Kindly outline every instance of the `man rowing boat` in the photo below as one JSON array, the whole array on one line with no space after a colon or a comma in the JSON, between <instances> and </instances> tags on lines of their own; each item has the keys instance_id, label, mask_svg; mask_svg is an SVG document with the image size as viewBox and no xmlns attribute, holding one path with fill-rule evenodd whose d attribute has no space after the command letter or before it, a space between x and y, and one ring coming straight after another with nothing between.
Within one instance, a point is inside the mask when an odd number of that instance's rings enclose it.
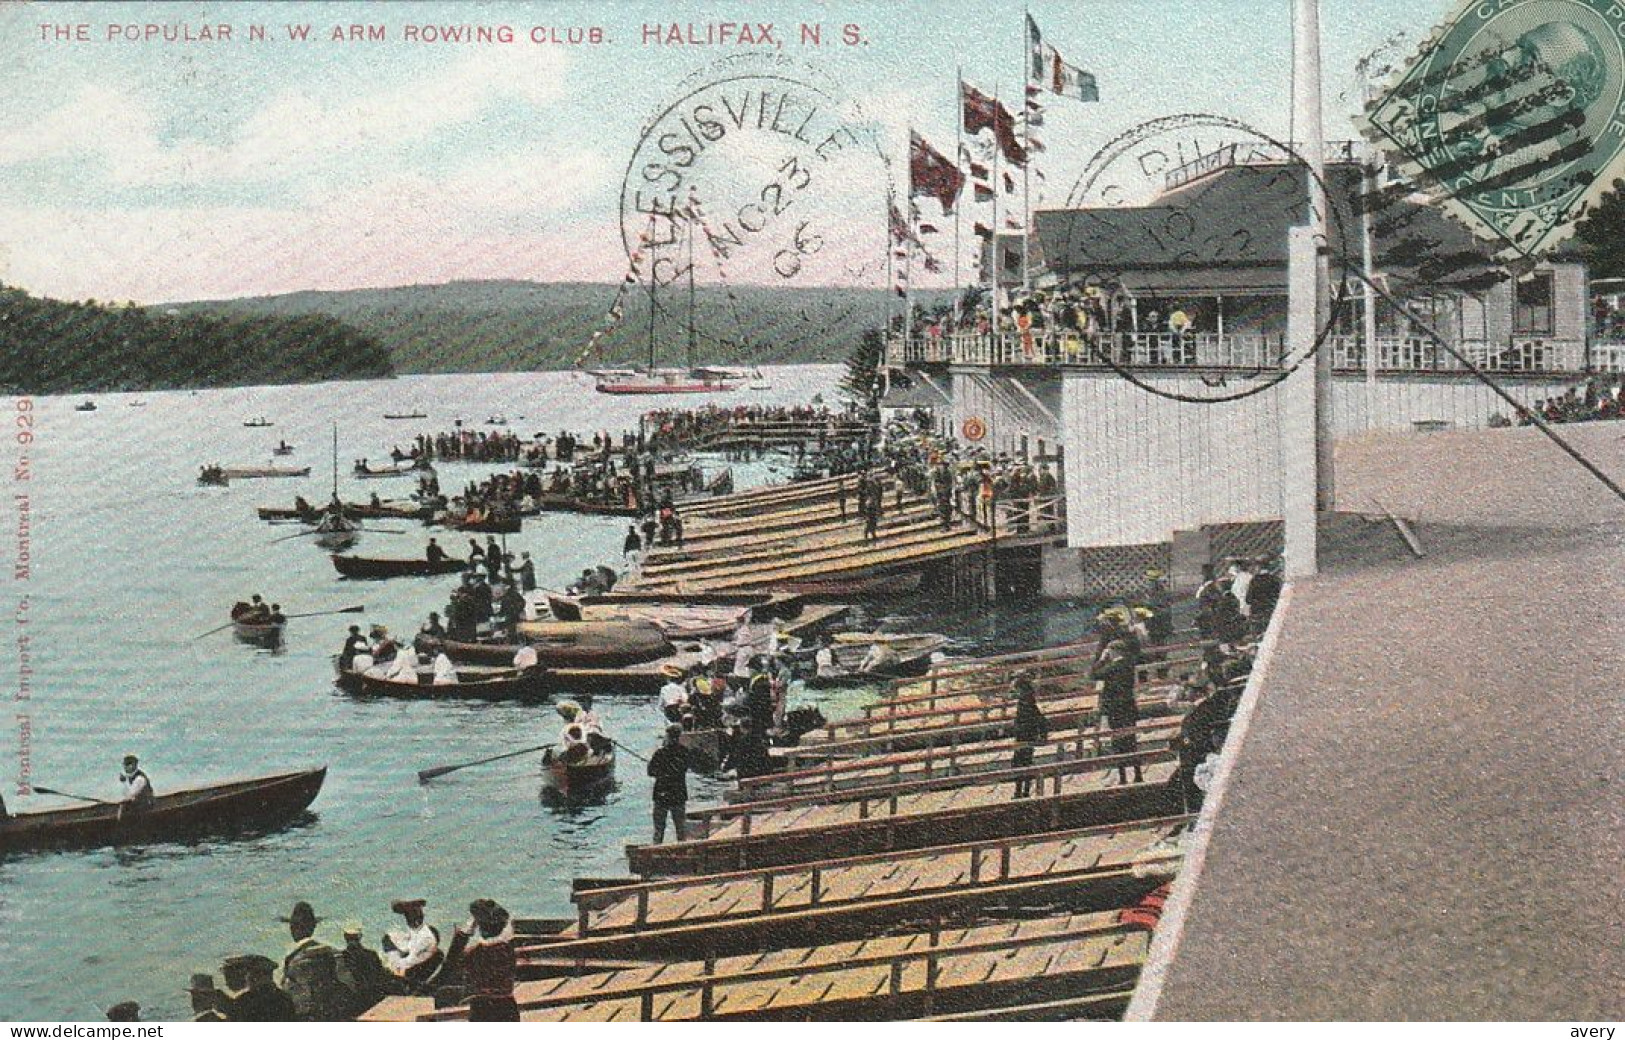
<instances>
[{"instance_id":1,"label":"man rowing boat","mask_svg":"<svg viewBox=\"0 0 1625 1040\"><path fill-rule=\"evenodd\" d=\"M140 767L137 756L130 754L123 758L123 769L119 778L123 791L120 810L142 811L150 807L155 798L150 779Z\"/></svg>"}]
</instances>

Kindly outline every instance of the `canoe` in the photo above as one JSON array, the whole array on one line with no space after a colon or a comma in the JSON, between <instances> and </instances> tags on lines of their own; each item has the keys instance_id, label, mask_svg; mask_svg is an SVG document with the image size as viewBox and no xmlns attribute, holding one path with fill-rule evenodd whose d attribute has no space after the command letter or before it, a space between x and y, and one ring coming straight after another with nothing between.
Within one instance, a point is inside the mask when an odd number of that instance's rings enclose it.
<instances>
[{"instance_id":1,"label":"canoe","mask_svg":"<svg viewBox=\"0 0 1625 1040\"><path fill-rule=\"evenodd\" d=\"M285 626L285 622L276 624L233 621L232 626L235 637L242 642L262 647L275 648L282 643Z\"/></svg>"},{"instance_id":2,"label":"canoe","mask_svg":"<svg viewBox=\"0 0 1625 1040\"><path fill-rule=\"evenodd\" d=\"M403 577L432 576L459 573L467 567L463 560L452 558L439 561L430 561L424 558L410 559L387 559L333 554L331 558L335 568L341 576L354 579L385 579Z\"/></svg>"},{"instance_id":3,"label":"canoe","mask_svg":"<svg viewBox=\"0 0 1625 1040\"><path fill-rule=\"evenodd\" d=\"M272 456L288 456L293 454L295 449L293 445L286 445L272 448Z\"/></svg>"},{"instance_id":4,"label":"canoe","mask_svg":"<svg viewBox=\"0 0 1625 1040\"><path fill-rule=\"evenodd\" d=\"M321 789L327 770L323 768L237 781L159 795L148 809L119 818L117 806L102 805L16 814L0 825L0 853L52 848L82 848L178 840L286 825L307 809Z\"/></svg>"},{"instance_id":5,"label":"canoe","mask_svg":"<svg viewBox=\"0 0 1625 1040\"><path fill-rule=\"evenodd\" d=\"M384 413L383 418L387 420L403 420L422 419L427 418L427 414L420 412L412 413Z\"/></svg>"},{"instance_id":6,"label":"canoe","mask_svg":"<svg viewBox=\"0 0 1625 1040\"><path fill-rule=\"evenodd\" d=\"M93 402L87 401L75 406L75 410L81 412L89 412L97 410L97 405Z\"/></svg>"},{"instance_id":7,"label":"canoe","mask_svg":"<svg viewBox=\"0 0 1625 1040\"><path fill-rule=\"evenodd\" d=\"M538 667L520 673L510 668L486 670L460 670L458 683L433 684L433 668L419 668L417 682L405 682L351 673L340 675L340 687L360 695L413 699L541 700L547 696L545 670Z\"/></svg>"},{"instance_id":8,"label":"canoe","mask_svg":"<svg viewBox=\"0 0 1625 1040\"><path fill-rule=\"evenodd\" d=\"M263 419L258 420L244 421L242 425L247 428L267 428L275 425L273 422Z\"/></svg>"},{"instance_id":9,"label":"canoe","mask_svg":"<svg viewBox=\"0 0 1625 1040\"><path fill-rule=\"evenodd\" d=\"M615 755L613 748L604 756L590 756L582 763L568 763L551 747L544 752L543 765L544 782L550 790L564 797L580 796L603 788L614 779Z\"/></svg>"},{"instance_id":10,"label":"canoe","mask_svg":"<svg viewBox=\"0 0 1625 1040\"><path fill-rule=\"evenodd\" d=\"M228 479L302 478L310 475L312 467L270 467L227 467L222 470L222 474Z\"/></svg>"},{"instance_id":11,"label":"canoe","mask_svg":"<svg viewBox=\"0 0 1625 1040\"><path fill-rule=\"evenodd\" d=\"M670 655L675 651L667 637L657 626L646 621L616 620L592 621L576 622L520 622L517 627L518 638L535 647L543 664L594 667L636 664Z\"/></svg>"}]
</instances>

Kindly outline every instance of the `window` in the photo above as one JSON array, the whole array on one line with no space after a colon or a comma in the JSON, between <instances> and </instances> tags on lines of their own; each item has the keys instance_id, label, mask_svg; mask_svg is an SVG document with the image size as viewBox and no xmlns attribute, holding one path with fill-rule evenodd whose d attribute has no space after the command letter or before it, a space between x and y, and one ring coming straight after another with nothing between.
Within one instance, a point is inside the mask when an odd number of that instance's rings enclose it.
<instances>
[{"instance_id":1,"label":"window","mask_svg":"<svg viewBox=\"0 0 1625 1040\"><path fill-rule=\"evenodd\" d=\"M1515 283L1514 298L1513 332L1515 336L1550 336L1554 334L1553 275L1549 272L1542 272Z\"/></svg>"}]
</instances>

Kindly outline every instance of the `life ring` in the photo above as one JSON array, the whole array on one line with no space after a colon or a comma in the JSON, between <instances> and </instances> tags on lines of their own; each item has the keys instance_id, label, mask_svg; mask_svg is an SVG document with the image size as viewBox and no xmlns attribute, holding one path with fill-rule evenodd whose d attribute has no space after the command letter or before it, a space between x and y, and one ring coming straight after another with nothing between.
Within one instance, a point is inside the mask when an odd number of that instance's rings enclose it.
<instances>
[{"instance_id":1,"label":"life ring","mask_svg":"<svg viewBox=\"0 0 1625 1040\"><path fill-rule=\"evenodd\" d=\"M973 416L965 420L962 426L962 433L966 441L977 442L985 438L987 434L987 428L985 422L978 417Z\"/></svg>"}]
</instances>

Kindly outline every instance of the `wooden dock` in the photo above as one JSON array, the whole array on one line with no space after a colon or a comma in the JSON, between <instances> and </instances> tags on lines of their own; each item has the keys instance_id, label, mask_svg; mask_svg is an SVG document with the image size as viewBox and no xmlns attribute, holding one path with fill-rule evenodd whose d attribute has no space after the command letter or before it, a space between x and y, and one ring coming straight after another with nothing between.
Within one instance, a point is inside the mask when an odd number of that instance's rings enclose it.
<instances>
[{"instance_id":1,"label":"wooden dock","mask_svg":"<svg viewBox=\"0 0 1625 1040\"><path fill-rule=\"evenodd\" d=\"M1054 534L988 526L957 513L946 530L931 499L902 489L892 477L881 477L885 507L874 538L868 537L856 503L857 476L849 475L748 491L684 507L684 545L656 546L624 587L638 591L684 591L689 592L782 590L907 574L917 577L925 568L952 560L1041 542Z\"/></svg>"},{"instance_id":2,"label":"wooden dock","mask_svg":"<svg viewBox=\"0 0 1625 1040\"><path fill-rule=\"evenodd\" d=\"M709 960L697 959L520 983L515 993L523 1021L845 1020L910 1018L986 1007L989 1003L1074 998L1086 994L1112 995L1101 1007L1102 1018L1120 1013L1150 945L1148 931L1119 923L1113 913L1084 913L925 932L913 932ZM363 1021L447 1021L467 1018L466 1008L434 1010L428 998L390 998L363 1017Z\"/></svg>"},{"instance_id":3,"label":"wooden dock","mask_svg":"<svg viewBox=\"0 0 1625 1040\"><path fill-rule=\"evenodd\" d=\"M838 1020L919 1018L948 1021L1115 1018L1125 1009L1149 948L1149 931L1118 916L1172 877L1183 860L1183 838L1195 821L1177 792L1177 711L1141 719L1133 754L1111 753L1112 733L1099 729L1093 686L1076 673L1086 647L1072 646L946 665L919 679L898 682L858 717L834 721L816 748L791 749L791 771L742 781L723 804L690 807L688 841L627 847L631 879L580 880L571 896L576 914L520 936L517 999L525 1021ZM1011 769L1007 681L1017 668L1040 678L1052 736L1034 749L1033 765ZM435 1009L430 999L394 997L372 1009L365 1021L466 1019L465 1007ZM1166 678L1146 686L1148 709L1169 685ZM1014 798L1016 782L1031 783L1030 796Z\"/></svg>"}]
</instances>

